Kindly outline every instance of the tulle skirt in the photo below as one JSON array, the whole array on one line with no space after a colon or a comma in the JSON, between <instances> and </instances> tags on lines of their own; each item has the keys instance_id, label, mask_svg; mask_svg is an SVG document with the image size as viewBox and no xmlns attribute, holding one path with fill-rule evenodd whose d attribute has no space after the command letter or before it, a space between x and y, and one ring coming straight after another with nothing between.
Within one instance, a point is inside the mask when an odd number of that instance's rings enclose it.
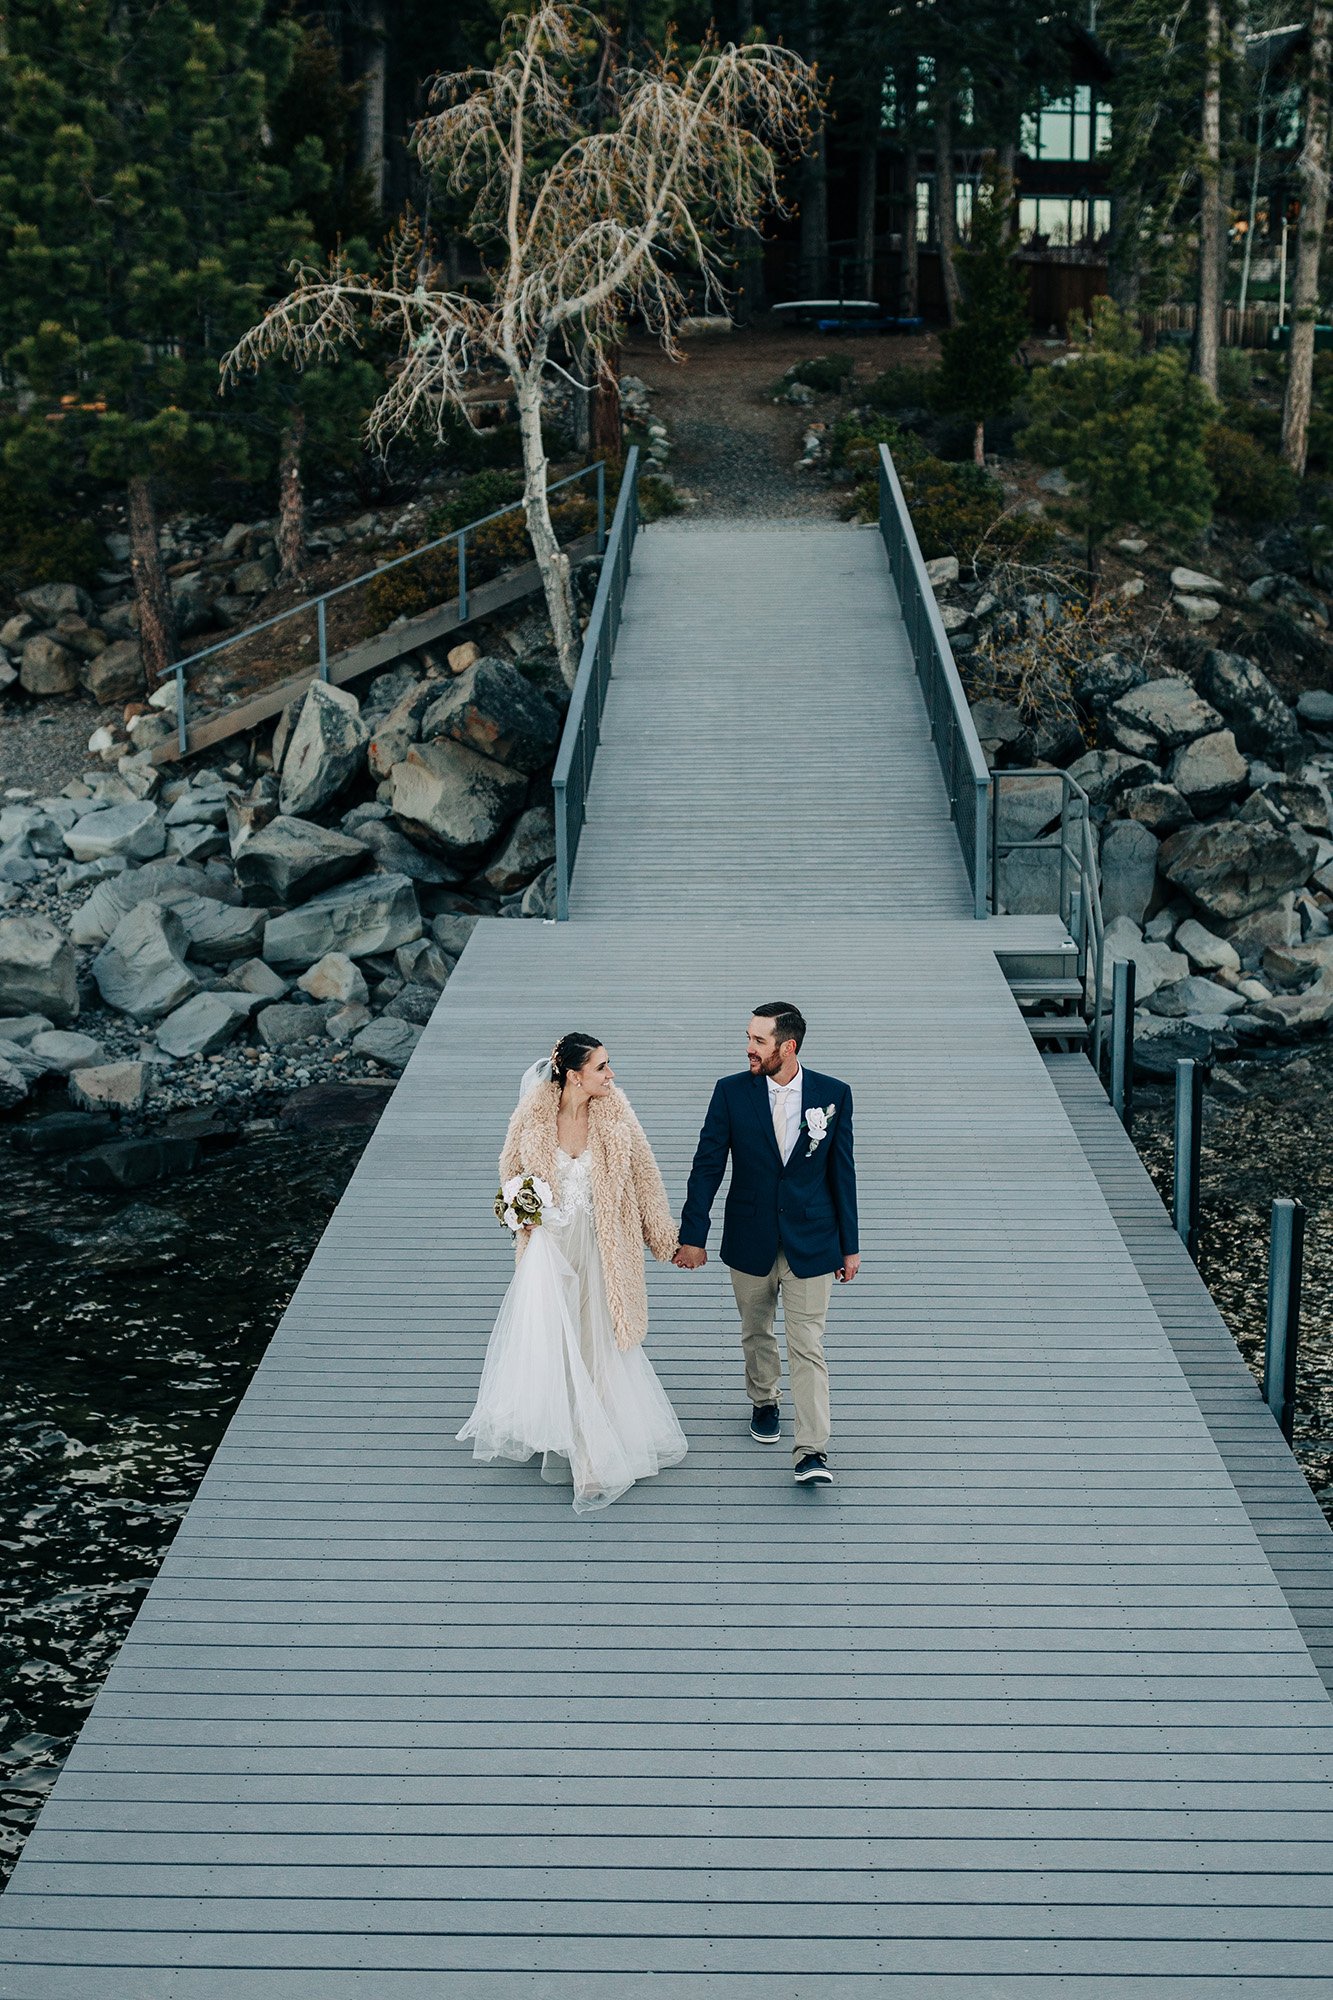
<instances>
[{"instance_id":1,"label":"tulle skirt","mask_svg":"<svg viewBox=\"0 0 1333 2000\"><path fill-rule=\"evenodd\" d=\"M533 1231L503 1302L488 1345L475 1408L457 1438L474 1441L474 1460L524 1462L540 1452L543 1480L573 1485L573 1507L580 1514L607 1507L634 1483L684 1459L688 1446L673 1409L642 1347L623 1352L616 1346L591 1211L577 1208L566 1222L549 1221Z\"/></svg>"}]
</instances>

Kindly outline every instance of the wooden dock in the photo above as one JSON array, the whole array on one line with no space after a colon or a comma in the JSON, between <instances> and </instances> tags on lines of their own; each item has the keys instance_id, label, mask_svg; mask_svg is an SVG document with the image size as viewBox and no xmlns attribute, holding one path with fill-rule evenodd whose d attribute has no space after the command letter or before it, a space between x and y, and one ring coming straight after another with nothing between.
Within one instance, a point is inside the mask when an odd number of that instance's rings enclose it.
<instances>
[{"instance_id":1,"label":"wooden dock","mask_svg":"<svg viewBox=\"0 0 1333 2000\"><path fill-rule=\"evenodd\" d=\"M255 1376L0 1902L0 2000L884 2000L1310 2000L1331 1989L1333 1709L1217 1411L1124 1206L1128 1174L1066 1076L1037 1053L996 961L996 947L1042 933L1042 919L975 922L876 539L849 529L752 533L746 563L714 525L649 532L638 548L569 923L479 925ZM686 1463L584 1520L529 1467L478 1468L457 1444L509 1263L491 1214L496 1152L523 1067L572 1026L604 1036L678 1201L711 1080L740 1064L750 1008L788 996L810 1017L808 1059L854 1085L866 1268L830 1311L836 1486L794 1489L787 1456L751 1442L727 1274L650 1267L651 1352L692 1443Z\"/></svg>"}]
</instances>

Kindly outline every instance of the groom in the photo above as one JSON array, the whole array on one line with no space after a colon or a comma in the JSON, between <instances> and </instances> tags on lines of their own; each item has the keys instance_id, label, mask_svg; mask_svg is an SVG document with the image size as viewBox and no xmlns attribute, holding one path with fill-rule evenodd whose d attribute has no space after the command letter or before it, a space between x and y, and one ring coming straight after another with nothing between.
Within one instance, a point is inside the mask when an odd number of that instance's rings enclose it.
<instances>
[{"instance_id":1,"label":"groom","mask_svg":"<svg viewBox=\"0 0 1333 2000\"><path fill-rule=\"evenodd\" d=\"M779 1441L780 1352L774 1330L778 1299L782 1298L795 1420L794 1459L796 1482L828 1484L829 1393L823 1339L833 1280L852 1282L860 1265L850 1089L834 1078L804 1069L798 1060L807 1025L796 1007L778 1001L757 1008L748 1025L748 1071L717 1082L696 1150L682 1216L676 1264L690 1270L704 1265L711 1208L730 1156L733 1172L725 1209L721 1256L729 1266L740 1316L752 1436L762 1443Z\"/></svg>"}]
</instances>

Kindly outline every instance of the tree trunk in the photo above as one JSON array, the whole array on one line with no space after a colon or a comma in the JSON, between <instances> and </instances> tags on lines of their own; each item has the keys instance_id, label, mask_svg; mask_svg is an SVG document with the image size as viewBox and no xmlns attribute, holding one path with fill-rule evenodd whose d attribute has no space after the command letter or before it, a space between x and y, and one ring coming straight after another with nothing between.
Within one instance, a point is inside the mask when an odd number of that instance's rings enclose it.
<instances>
[{"instance_id":1,"label":"tree trunk","mask_svg":"<svg viewBox=\"0 0 1333 2000\"><path fill-rule=\"evenodd\" d=\"M1328 205L1330 42L1333 13L1329 0L1313 0L1309 68L1306 92L1303 145L1299 161L1301 204L1298 231L1298 260L1292 291L1292 325L1282 429L1282 458L1299 477L1305 473L1311 404L1316 321L1318 315L1321 250Z\"/></svg>"},{"instance_id":2,"label":"tree trunk","mask_svg":"<svg viewBox=\"0 0 1333 2000\"><path fill-rule=\"evenodd\" d=\"M1141 207L1141 195L1138 189L1113 193L1111 197L1111 236L1108 262L1110 290L1113 301L1125 311L1136 309L1138 304L1141 279L1141 252L1139 240L1138 219Z\"/></svg>"},{"instance_id":3,"label":"tree trunk","mask_svg":"<svg viewBox=\"0 0 1333 2000\"><path fill-rule=\"evenodd\" d=\"M359 167L368 176L371 195L377 209L382 209L385 201L385 137L388 35L384 0L368 0L365 10L366 61L362 80L363 88L360 109Z\"/></svg>"},{"instance_id":4,"label":"tree trunk","mask_svg":"<svg viewBox=\"0 0 1333 2000\"><path fill-rule=\"evenodd\" d=\"M935 125L937 238L947 315L950 326L957 324L961 302L961 289L956 260L956 184L954 163L952 97L946 93L941 102Z\"/></svg>"},{"instance_id":5,"label":"tree trunk","mask_svg":"<svg viewBox=\"0 0 1333 2000\"><path fill-rule=\"evenodd\" d=\"M298 584L304 581L305 557L305 509L302 476L302 460L306 429L305 411L296 403L290 410L281 441L278 475L279 493L276 543L279 559L278 583Z\"/></svg>"},{"instance_id":6,"label":"tree trunk","mask_svg":"<svg viewBox=\"0 0 1333 2000\"><path fill-rule=\"evenodd\" d=\"M511 363L511 374L516 388L524 473L523 503L529 536L541 577L562 674L567 686L572 689L576 677L580 648L580 634L573 601L569 559L559 547L549 508L547 489L547 461L542 430L541 385L544 355L538 353L525 371Z\"/></svg>"},{"instance_id":7,"label":"tree trunk","mask_svg":"<svg viewBox=\"0 0 1333 2000\"><path fill-rule=\"evenodd\" d=\"M1206 48L1201 137L1202 148L1197 319L1194 349L1194 373L1216 395L1227 239L1221 160L1221 70L1223 34L1221 0L1206 0Z\"/></svg>"},{"instance_id":8,"label":"tree trunk","mask_svg":"<svg viewBox=\"0 0 1333 2000\"><path fill-rule=\"evenodd\" d=\"M618 373L619 355L613 351L604 357L590 397L589 426L589 452L591 457L619 458L622 447L622 425Z\"/></svg>"},{"instance_id":9,"label":"tree trunk","mask_svg":"<svg viewBox=\"0 0 1333 2000\"><path fill-rule=\"evenodd\" d=\"M900 311L903 316L914 317L919 313L919 250L917 220L917 190L918 164L916 148L910 147L905 151L903 168L906 188L901 235L901 262Z\"/></svg>"},{"instance_id":10,"label":"tree trunk","mask_svg":"<svg viewBox=\"0 0 1333 2000\"><path fill-rule=\"evenodd\" d=\"M800 289L803 296L809 298L824 296L827 288L829 255L825 129L822 121L811 142L811 151L802 159L800 185Z\"/></svg>"},{"instance_id":11,"label":"tree trunk","mask_svg":"<svg viewBox=\"0 0 1333 2000\"><path fill-rule=\"evenodd\" d=\"M974 428L973 449L973 461L979 467L984 468L985 462L985 452L984 421L977 421Z\"/></svg>"},{"instance_id":12,"label":"tree trunk","mask_svg":"<svg viewBox=\"0 0 1333 2000\"><path fill-rule=\"evenodd\" d=\"M174 618L169 586L160 559L155 505L149 476L135 475L128 481L128 523L131 548L130 563L139 617L139 637L149 692L159 684L159 677L175 658Z\"/></svg>"},{"instance_id":13,"label":"tree trunk","mask_svg":"<svg viewBox=\"0 0 1333 2000\"><path fill-rule=\"evenodd\" d=\"M882 71L875 70L869 78L867 105L858 154L856 246L859 284L865 298L875 297L875 249L878 182L878 158L882 89Z\"/></svg>"}]
</instances>

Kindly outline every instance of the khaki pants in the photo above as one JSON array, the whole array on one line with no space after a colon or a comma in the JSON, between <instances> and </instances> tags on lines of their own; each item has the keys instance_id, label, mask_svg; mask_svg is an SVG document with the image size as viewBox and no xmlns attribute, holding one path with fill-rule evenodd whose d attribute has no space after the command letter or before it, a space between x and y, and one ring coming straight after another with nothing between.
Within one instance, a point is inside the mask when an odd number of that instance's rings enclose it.
<instances>
[{"instance_id":1,"label":"khaki pants","mask_svg":"<svg viewBox=\"0 0 1333 2000\"><path fill-rule=\"evenodd\" d=\"M796 1277L782 1251L766 1276L755 1276L732 1268L731 1278L741 1320L747 1394L754 1405L778 1403L782 1361L774 1327L779 1296L782 1300L795 1426L793 1458L827 1450L830 1426L829 1381L823 1350L824 1331L833 1283L833 1273L807 1278Z\"/></svg>"}]
</instances>

